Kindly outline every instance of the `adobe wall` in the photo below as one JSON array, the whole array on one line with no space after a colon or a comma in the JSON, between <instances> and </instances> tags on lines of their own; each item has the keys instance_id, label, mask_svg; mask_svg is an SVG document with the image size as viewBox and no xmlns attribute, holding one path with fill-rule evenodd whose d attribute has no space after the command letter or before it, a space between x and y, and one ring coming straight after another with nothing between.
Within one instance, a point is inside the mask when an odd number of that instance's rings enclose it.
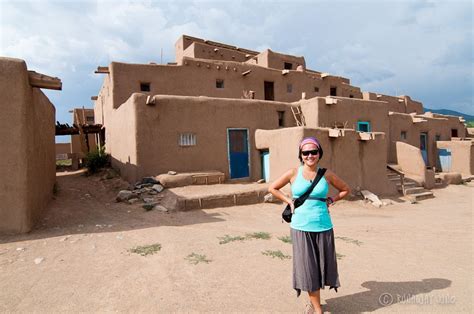
<instances>
[{"instance_id":1,"label":"adobe wall","mask_svg":"<svg viewBox=\"0 0 474 314\"><path fill-rule=\"evenodd\" d=\"M182 57L178 60L178 64L182 66L183 57L202 59L206 59L222 61L227 61L246 62L252 56L234 49L230 49L221 47L217 47L203 43L194 42L186 48L182 53Z\"/></svg>"},{"instance_id":2,"label":"adobe wall","mask_svg":"<svg viewBox=\"0 0 474 314\"><path fill-rule=\"evenodd\" d=\"M285 69L284 64L288 63L292 64L292 70L297 70L297 67L301 65L303 69L306 68L305 58L301 56L299 57L275 52L267 48L266 50L258 54L254 59L256 60L256 64L263 67L282 70Z\"/></svg>"},{"instance_id":3,"label":"adobe wall","mask_svg":"<svg viewBox=\"0 0 474 314\"><path fill-rule=\"evenodd\" d=\"M294 127L276 130L256 130L256 149L269 149L270 171L270 178L272 182L290 168L299 166L298 153L298 145L302 138L312 136L318 138L325 152L319 165L332 170L340 177L349 184L352 190L367 189L376 194L383 195L391 195L396 194L396 188L393 182L388 180L386 170L385 138L383 134L376 134L375 139L368 141L361 141L357 132L353 130L344 130L344 136L329 138L329 129L321 128Z\"/></svg>"},{"instance_id":4,"label":"adobe wall","mask_svg":"<svg viewBox=\"0 0 474 314\"><path fill-rule=\"evenodd\" d=\"M139 178L138 169L138 158L137 151L139 128L137 121L137 108L138 100L142 101L143 95L133 94L128 101L117 109L113 109L108 118L108 123L106 127L106 152L110 154L112 167L120 170L121 177L126 180L133 183ZM156 139L149 139L150 143L145 145L144 149L146 150L148 146L152 146ZM156 126L149 126L149 132L156 130ZM160 159L155 159L154 163L161 163Z\"/></svg>"},{"instance_id":5,"label":"adobe wall","mask_svg":"<svg viewBox=\"0 0 474 314\"><path fill-rule=\"evenodd\" d=\"M0 58L0 92L2 96L0 103L2 114L0 118L0 138L2 142L2 161L0 165L0 200L0 233L9 233L28 232L38 218L41 212L47 205L52 197L55 180L55 108L40 89L30 87L26 63L22 60L10 58Z\"/></svg>"},{"instance_id":6,"label":"adobe wall","mask_svg":"<svg viewBox=\"0 0 474 314\"><path fill-rule=\"evenodd\" d=\"M182 66L153 65L143 64L111 63L109 67L110 73L109 92L113 98L113 105L115 109L128 99L133 92L140 92L140 82L150 83L150 90L149 95L161 95L202 96L239 99L243 97L245 91L255 91L255 99L265 100L264 81L274 82L274 101L293 102L301 99L304 91L306 99L329 95L331 86L339 86L338 95L353 93L356 97L360 95L353 88L346 84L342 86L347 80L340 78L328 76L323 79L319 74L305 71L291 71L283 76L282 70L268 69L255 65L244 63L225 61L211 61L199 59L184 58ZM224 88L216 88L216 79L224 80ZM252 71L247 75L243 75L247 70ZM105 90L101 90L100 97Z\"/></svg>"},{"instance_id":7,"label":"adobe wall","mask_svg":"<svg viewBox=\"0 0 474 314\"><path fill-rule=\"evenodd\" d=\"M256 180L261 178L261 159L260 152L255 149L254 133L257 128L275 129L279 127L278 111L284 111L284 126L294 126L294 121L289 104L284 103L263 101L198 97L167 96L161 95L154 96L154 105L145 105L147 95L136 93L113 114L113 118L108 121L114 125L109 131L108 147L117 167L122 169L129 151L133 143L122 140L124 136L130 137L133 130L133 125L123 127L130 117L135 118L136 161L132 157L129 163L137 169L135 174L128 172L125 178L131 182L145 176L162 174L172 170L179 172L186 172L212 170L222 171L229 179L229 168L227 138L227 128L247 128L250 152L250 180ZM195 133L197 145L188 147L178 146L179 136L183 133ZM116 114L122 111L121 118Z\"/></svg>"},{"instance_id":8,"label":"adobe wall","mask_svg":"<svg viewBox=\"0 0 474 314\"><path fill-rule=\"evenodd\" d=\"M387 102L388 106L388 111L402 113L410 113L423 114L424 111L422 103L413 100L408 96L393 96L378 94L371 92L363 92L362 98L366 100L374 100Z\"/></svg>"},{"instance_id":9,"label":"adobe wall","mask_svg":"<svg viewBox=\"0 0 474 314\"><path fill-rule=\"evenodd\" d=\"M464 126L456 117L451 118L447 117L436 117L429 115L414 115L395 113L389 113L389 120L390 129L389 136L389 155L388 157L389 163L398 163L395 144L398 141L406 143L420 149L420 133L427 133L428 137L428 143L427 152L428 162L427 166L433 167L437 167L438 154L436 146L437 135L441 141L447 141L451 140L451 129L457 129L459 133L463 132ZM402 139L401 136L402 131L406 132L406 139Z\"/></svg>"},{"instance_id":10,"label":"adobe wall","mask_svg":"<svg viewBox=\"0 0 474 314\"><path fill-rule=\"evenodd\" d=\"M451 172L457 172L467 176L474 174L474 141L470 140L458 141L460 140L455 140L451 141L437 141L437 148L445 149L449 149L451 152Z\"/></svg>"},{"instance_id":11,"label":"adobe wall","mask_svg":"<svg viewBox=\"0 0 474 314\"><path fill-rule=\"evenodd\" d=\"M425 187L425 188L430 189L434 187L435 181L434 171L426 168L421 152L419 148L402 142L396 142L396 152L397 156L398 164L407 177L412 179L416 181Z\"/></svg>"},{"instance_id":12,"label":"adobe wall","mask_svg":"<svg viewBox=\"0 0 474 314\"><path fill-rule=\"evenodd\" d=\"M61 155L71 153L71 143L55 143L55 154L57 155Z\"/></svg>"},{"instance_id":13,"label":"adobe wall","mask_svg":"<svg viewBox=\"0 0 474 314\"><path fill-rule=\"evenodd\" d=\"M206 47L205 49L209 48L213 50L215 48L221 49L222 47L224 52L225 51L221 57L223 60L236 61L244 61L248 59L246 55L256 56L258 52L247 49L241 48L226 44L198 38L187 35L182 35L175 44L175 48L176 62L181 65L183 57L187 55L187 56L197 58L201 58L206 51L202 51L202 47ZM194 47L201 47L201 49L197 50L194 48L188 50L189 47L194 44ZM218 59L215 56L209 59ZM231 57L234 55L235 59ZM234 52L230 54L230 52Z\"/></svg>"},{"instance_id":14,"label":"adobe wall","mask_svg":"<svg viewBox=\"0 0 474 314\"><path fill-rule=\"evenodd\" d=\"M303 100L298 102L301 106L308 127L327 127L332 128L336 126L340 128L357 129L357 122L362 121L369 121L371 126L371 131L389 133L389 125L387 105L385 102L375 101L369 101L360 99L336 97L317 97L307 100Z\"/></svg>"}]
</instances>

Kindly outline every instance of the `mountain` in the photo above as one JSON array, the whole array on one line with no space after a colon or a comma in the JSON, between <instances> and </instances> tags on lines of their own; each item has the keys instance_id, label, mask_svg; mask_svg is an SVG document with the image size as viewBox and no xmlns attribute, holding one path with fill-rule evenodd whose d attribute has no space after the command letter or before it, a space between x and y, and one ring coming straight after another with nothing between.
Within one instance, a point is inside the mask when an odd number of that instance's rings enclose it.
<instances>
[{"instance_id":1,"label":"mountain","mask_svg":"<svg viewBox=\"0 0 474 314\"><path fill-rule=\"evenodd\" d=\"M429 111L430 112L447 115L461 116L467 121L474 121L474 116L458 112L453 110L443 109L434 109L424 108L424 111L427 112Z\"/></svg>"}]
</instances>

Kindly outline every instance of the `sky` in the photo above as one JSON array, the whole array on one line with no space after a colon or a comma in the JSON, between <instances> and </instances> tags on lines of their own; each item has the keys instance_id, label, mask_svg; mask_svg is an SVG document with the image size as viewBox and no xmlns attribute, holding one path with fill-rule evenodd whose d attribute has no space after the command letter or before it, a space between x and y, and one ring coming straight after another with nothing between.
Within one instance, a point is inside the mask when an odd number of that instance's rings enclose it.
<instances>
[{"instance_id":1,"label":"sky","mask_svg":"<svg viewBox=\"0 0 474 314\"><path fill-rule=\"evenodd\" d=\"M279 0L229 1L177 0L173 1L131 0L98 1L0 0L0 56L24 59L29 69L62 79L63 91L43 90L56 107L56 119L63 123L72 121L71 109L79 107L93 108L91 96L97 95L102 83L103 74L93 74L97 66L106 66L113 61L136 63L161 62L175 62L174 44L182 34L225 43L239 47L260 51L268 48L278 52L305 57L307 68L349 78L352 85L359 86L362 90L391 95L407 95L433 109L450 109L473 115L473 1L456 0L434 1L417 0L323 1Z\"/></svg>"}]
</instances>

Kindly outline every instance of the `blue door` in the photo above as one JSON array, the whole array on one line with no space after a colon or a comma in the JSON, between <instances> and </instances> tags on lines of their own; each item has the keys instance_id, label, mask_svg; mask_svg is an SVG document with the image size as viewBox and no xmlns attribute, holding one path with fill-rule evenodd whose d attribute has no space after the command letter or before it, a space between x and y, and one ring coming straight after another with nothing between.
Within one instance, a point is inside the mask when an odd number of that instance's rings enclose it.
<instances>
[{"instance_id":1,"label":"blue door","mask_svg":"<svg viewBox=\"0 0 474 314\"><path fill-rule=\"evenodd\" d=\"M449 149L438 149L438 153L442 172L450 172L451 170L451 150Z\"/></svg>"},{"instance_id":2,"label":"blue door","mask_svg":"<svg viewBox=\"0 0 474 314\"><path fill-rule=\"evenodd\" d=\"M232 179L249 177L249 160L248 137L248 129L228 129L228 154L229 162L230 178Z\"/></svg>"},{"instance_id":3,"label":"blue door","mask_svg":"<svg viewBox=\"0 0 474 314\"><path fill-rule=\"evenodd\" d=\"M269 182L270 175L269 164L269 152L267 151L263 151L261 155L262 159L262 178L266 181L264 182Z\"/></svg>"},{"instance_id":4,"label":"blue door","mask_svg":"<svg viewBox=\"0 0 474 314\"><path fill-rule=\"evenodd\" d=\"M427 133L420 133L420 148L423 159L425 163L425 165L428 165L427 146L427 140L428 136Z\"/></svg>"}]
</instances>

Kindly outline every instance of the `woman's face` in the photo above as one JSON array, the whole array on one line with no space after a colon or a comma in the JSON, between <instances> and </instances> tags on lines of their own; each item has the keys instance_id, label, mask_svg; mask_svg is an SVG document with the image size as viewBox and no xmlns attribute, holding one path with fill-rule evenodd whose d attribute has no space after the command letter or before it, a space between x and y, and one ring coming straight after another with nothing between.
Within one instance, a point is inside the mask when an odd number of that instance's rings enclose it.
<instances>
[{"instance_id":1,"label":"woman's face","mask_svg":"<svg viewBox=\"0 0 474 314\"><path fill-rule=\"evenodd\" d=\"M318 146L312 143L308 143L304 145L303 144L302 151L301 149L302 153L301 156L303 160L303 163L310 167L316 165L319 160L319 150L316 154L317 149L318 151ZM306 156L304 155L307 154Z\"/></svg>"}]
</instances>

